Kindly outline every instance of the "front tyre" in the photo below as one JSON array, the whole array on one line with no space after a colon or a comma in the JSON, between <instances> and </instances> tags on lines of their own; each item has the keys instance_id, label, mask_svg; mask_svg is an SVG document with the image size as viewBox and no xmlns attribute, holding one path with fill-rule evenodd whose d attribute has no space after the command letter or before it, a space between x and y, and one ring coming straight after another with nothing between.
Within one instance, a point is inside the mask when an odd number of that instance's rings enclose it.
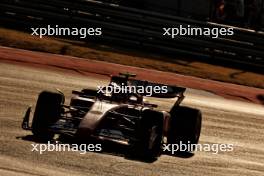
<instances>
[{"instance_id":1,"label":"front tyre","mask_svg":"<svg viewBox=\"0 0 264 176\"><path fill-rule=\"evenodd\" d=\"M39 95L36 106L32 123L32 131L35 137L42 140L50 140L54 137L54 133L50 132L48 129L48 127L56 122L59 118L61 114L62 110L62 105L64 102L64 95L60 93L56 92L44 91L42 91Z\"/></svg>"},{"instance_id":2,"label":"front tyre","mask_svg":"<svg viewBox=\"0 0 264 176\"><path fill-rule=\"evenodd\" d=\"M140 157L144 159L154 159L160 155L161 149L162 138L163 122L163 115L162 113L150 110L146 110L144 111L142 116L143 116L140 123L138 133L138 141L134 147L135 147L135 154Z\"/></svg>"}]
</instances>

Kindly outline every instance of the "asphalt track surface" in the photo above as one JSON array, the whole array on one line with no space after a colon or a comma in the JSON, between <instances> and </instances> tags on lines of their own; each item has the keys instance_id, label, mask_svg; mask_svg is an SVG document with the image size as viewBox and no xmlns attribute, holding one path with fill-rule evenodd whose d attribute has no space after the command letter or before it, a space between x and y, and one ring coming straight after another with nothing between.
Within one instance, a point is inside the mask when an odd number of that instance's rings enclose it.
<instances>
[{"instance_id":1,"label":"asphalt track surface","mask_svg":"<svg viewBox=\"0 0 264 176\"><path fill-rule=\"evenodd\" d=\"M176 156L161 155L157 161L150 163L128 159L119 154L89 152L83 155L78 152L47 152L40 154L36 152L31 152L32 148L31 144L37 143L24 138L32 133L30 132L21 130L21 121L26 108L30 104L34 108L38 93L44 89L53 89L57 88L64 92L68 100L71 94L72 89L80 89L86 87L94 87L106 84L108 80L92 76L73 74L65 70L37 68L3 62L0 62L0 139L1 143L0 148L0 175L19 175L58 175L111 175L139 176L200 175L245 175L249 176L264 175L264 107L260 105L225 99L216 95L203 91L188 89L183 104L201 109L203 114L203 125L200 139L200 143L234 144L234 150L230 152L219 152L217 155L206 151L196 152L194 156L187 158ZM160 104L162 108L168 108L172 100L158 100L155 102Z\"/></svg>"}]
</instances>

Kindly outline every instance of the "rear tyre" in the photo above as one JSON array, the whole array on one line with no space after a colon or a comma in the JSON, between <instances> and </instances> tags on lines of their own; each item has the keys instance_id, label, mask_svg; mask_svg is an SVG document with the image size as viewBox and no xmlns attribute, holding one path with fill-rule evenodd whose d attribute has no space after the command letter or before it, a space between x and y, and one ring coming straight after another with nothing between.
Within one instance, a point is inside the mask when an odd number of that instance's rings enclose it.
<instances>
[{"instance_id":1,"label":"rear tyre","mask_svg":"<svg viewBox=\"0 0 264 176\"><path fill-rule=\"evenodd\" d=\"M44 140L50 140L54 137L54 133L50 132L48 129L48 127L56 122L59 118L61 114L62 110L62 106L61 106L64 102L64 95L60 93L56 92L44 91L39 94L39 95L36 106L32 123L32 131L34 135L37 139Z\"/></svg>"},{"instance_id":2,"label":"rear tyre","mask_svg":"<svg viewBox=\"0 0 264 176\"><path fill-rule=\"evenodd\" d=\"M135 147L135 155L143 159L151 160L154 159L160 155L161 151L162 136L163 124L163 117L162 113L150 110L146 110L144 111L143 112L143 116L139 126L138 135L138 141L134 147Z\"/></svg>"},{"instance_id":3,"label":"rear tyre","mask_svg":"<svg viewBox=\"0 0 264 176\"><path fill-rule=\"evenodd\" d=\"M182 144L185 144L190 146L185 149L185 151L178 151L181 152L193 152L195 149L195 145L190 145L191 144L197 144L199 140L201 129L202 115L200 110L182 106L177 106L179 107L174 107L170 113L171 113L171 119L169 132L168 139L168 143L171 144L178 144L178 146Z\"/></svg>"}]
</instances>

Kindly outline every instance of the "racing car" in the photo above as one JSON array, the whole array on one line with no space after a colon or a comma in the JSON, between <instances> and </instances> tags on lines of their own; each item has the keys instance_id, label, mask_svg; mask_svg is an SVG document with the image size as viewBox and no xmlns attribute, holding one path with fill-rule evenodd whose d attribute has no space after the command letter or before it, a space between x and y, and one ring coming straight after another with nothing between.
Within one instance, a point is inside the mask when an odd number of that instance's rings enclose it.
<instances>
[{"instance_id":1,"label":"racing car","mask_svg":"<svg viewBox=\"0 0 264 176\"><path fill-rule=\"evenodd\" d=\"M106 86L101 89L103 91L98 91L98 89L83 89L80 91L73 90L71 99L69 105L65 105L65 95L60 91L43 91L39 94L34 113L31 125L30 124L30 117L31 107L28 107L22 123L22 128L26 130L31 130L33 134L37 139L52 140L55 134L62 135L66 135L86 141L90 139L102 141L107 141L127 146L131 149L132 153L145 158L156 158L161 155L163 144L197 144L200 137L202 116L200 110L180 105L184 98L184 93L186 89L181 87L155 83L148 81L135 79L136 74L123 73L111 77L109 85L114 90L121 86L132 86L144 88L149 87L166 87L166 93L155 93L151 94L151 98L171 98L175 101L168 111L162 110L158 110L158 105L146 101L146 93L142 91L140 92L136 90L117 93L106 92Z\"/></svg>"}]
</instances>

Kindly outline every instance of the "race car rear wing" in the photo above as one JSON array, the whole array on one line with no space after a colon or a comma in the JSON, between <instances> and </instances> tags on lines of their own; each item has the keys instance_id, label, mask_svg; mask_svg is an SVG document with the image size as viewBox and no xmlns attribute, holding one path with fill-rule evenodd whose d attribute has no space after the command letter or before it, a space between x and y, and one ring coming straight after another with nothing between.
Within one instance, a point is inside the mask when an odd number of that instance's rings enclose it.
<instances>
[{"instance_id":1,"label":"race car rear wing","mask_svg":"<svg viewBox=\"0 0 264 176\"><path fill-rule=\"evenodd\" d=\"M179 97L183 96L184 91L185 93L186 88L175 86L157 83L150 82L148 81L135 79L129 77L135 77L135 75L131 76L131 74L129 73L120 73L120 75L118 76L111 76L110 85L113 84L121 86L134 86L139 88L140 87L144 87L145 90L149 89L154 90L161 90L163 91L159 92L152 91L151 97L162 98L172 98ZM149 93L145 91L143 94L143 92L137 93L143 96L149 96Z\"/></svg>"},{"instance_id":2,"label":"race car rear wing","mask_svg":"<svg viewBox=\"0 0 264 176\"><path fill-rule=\"evenodd\" d=\"M155 83L147 81L137 80L132 79L128 81L130 81L131 85L138 86L142 86L146 88L147 91L147 87L148 88L152 90L152 93L151 97L160 98L167 98L184 97L184 95L183 95L186 90L186 88L175 86L163 84ZM143 96L147 96L147 94L146 92L141 94ZM154 90L163 90L161 91L153 91Z\"/></svg>"}]
</instances>

